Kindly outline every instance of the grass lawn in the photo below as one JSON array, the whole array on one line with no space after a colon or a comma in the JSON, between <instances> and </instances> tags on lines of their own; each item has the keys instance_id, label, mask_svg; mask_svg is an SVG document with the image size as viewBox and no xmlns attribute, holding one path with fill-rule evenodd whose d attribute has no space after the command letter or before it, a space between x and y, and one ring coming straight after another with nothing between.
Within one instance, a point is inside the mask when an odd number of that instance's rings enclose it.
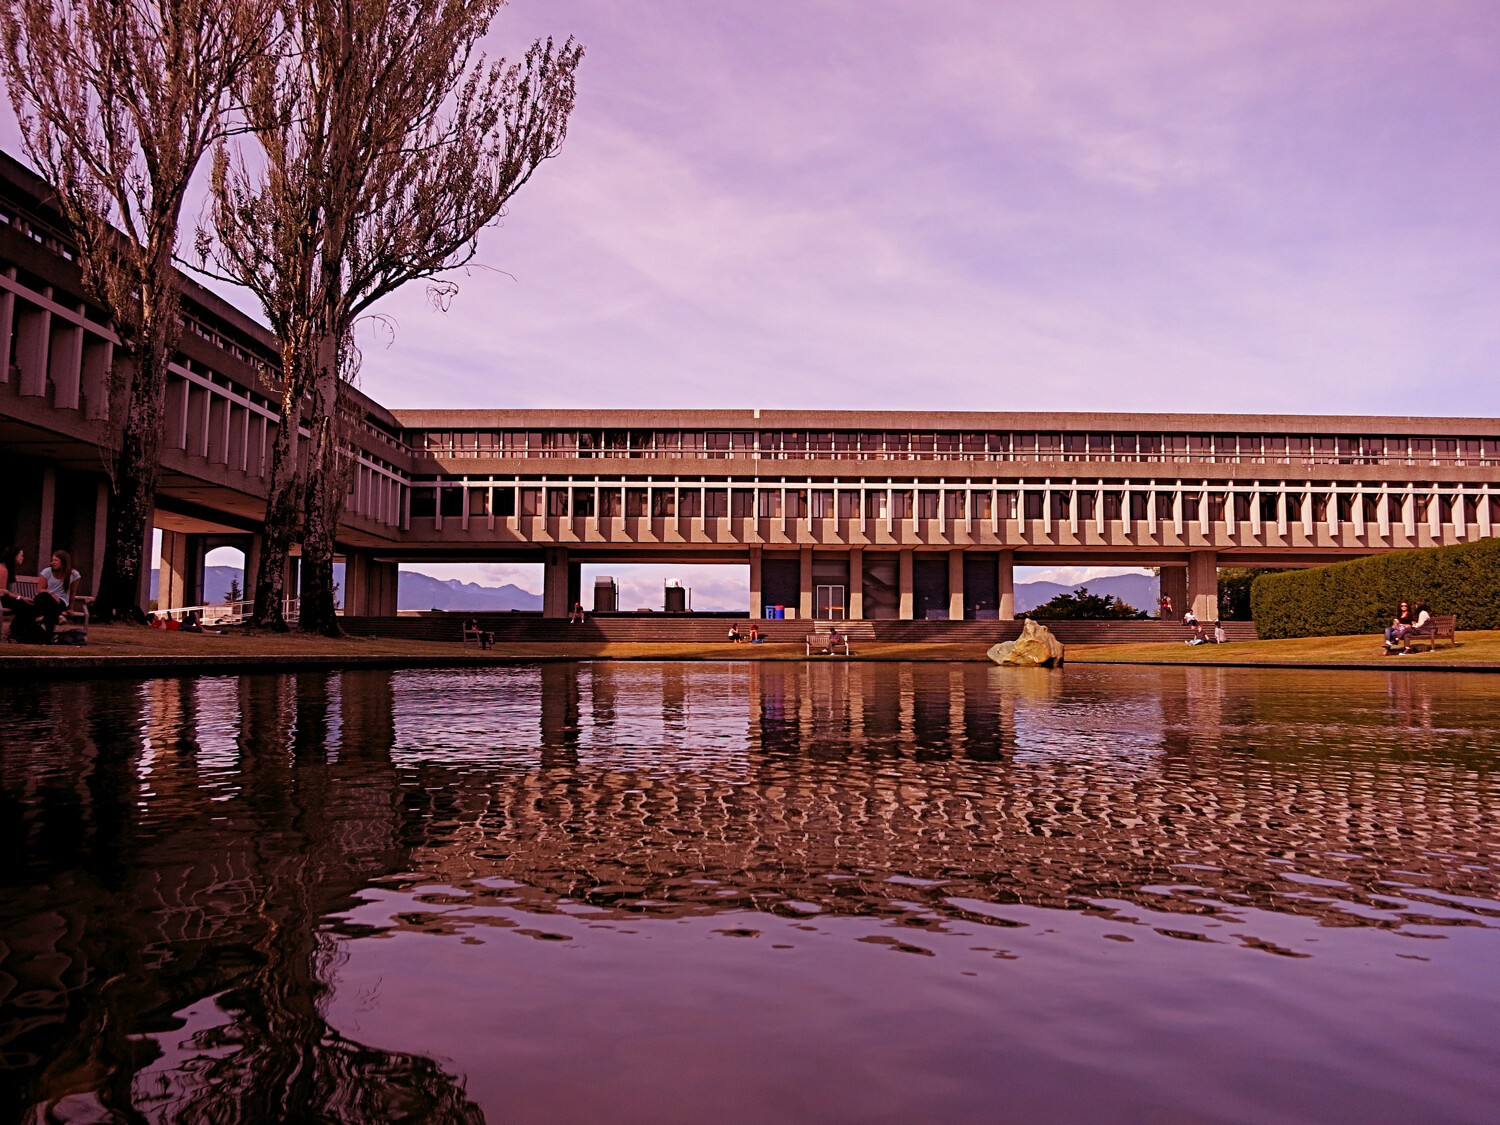
<instances>
[{"instance_id":1,"label":"grass lawn","mask_svg":"<svg viewBox=\"0 0 1500 1125\"><path fill-rule=\"evenodd\" d=\"M88 645L80 647L0 645L0 664L8 658L39 657L61 661L104 657L171 658L172 664L187 659L243 658L266 660L400 658L471 662L477 665L528 659L669 659L785 661L806 659L804 644L654 643L503 643L488 651L459 643L353 637L332 639L296 633L279 634L239 628L225 629L225 635L170 632L131 625L91 625ZM986 644L890 644L868 643L854 647L856 658L903 661L985 660Z\"/></svg>"},{"instance_id":2,"label":"grass lawn","mask_svg":"<svg viewBox=\"0 0 1500 1125\"><path fill-rule=\"evenodd\" d=\"M239 661L273 667L279 661L359 665L364 662L469 664L482 665L535 659L694 660L721 661L799 661L807 659L803 644L653 643L522 643L498 645L488 652L456 643L350 637L336 639L229 628L224 635L169 632L130 625L92 625L87 647L0 645L0 667L7 661L53 667L74 661L97 665L120 664L138 668L159 660L163 668L188 669L199 660L207 667ZM1121 645L1068 646L1068 663L1196 663L1262 665L1288 664L1369 665L1396 667L1500 667L1500 631L1460 632L1457 645L1445 644L1435 652L1384 658L1379 636L1304 638L1189 647L1181 643ZM886 661L985 661L988 645L974 644L864 642L855 646L855 659Z\"/></svg>"},{"instance_id":3,"label":"grass lawn","mask_svg":"<svg viewBox=\"0 0 1500 1125\"><path fill-rule=\"evenodd\" d=\"M1182 643L1118 645L1069 646L1067 653L1068 662L1232 663L1249 665L1284 663L1368 664L1376 662L1396 667L1487 665L1500 665L1500 631L1459 631L1456 644L1444 641L1434 653L1425 651L1403 656L1384 657L1381 635L1295 638L1190 647Z\"/></svg>"}]
</instances>

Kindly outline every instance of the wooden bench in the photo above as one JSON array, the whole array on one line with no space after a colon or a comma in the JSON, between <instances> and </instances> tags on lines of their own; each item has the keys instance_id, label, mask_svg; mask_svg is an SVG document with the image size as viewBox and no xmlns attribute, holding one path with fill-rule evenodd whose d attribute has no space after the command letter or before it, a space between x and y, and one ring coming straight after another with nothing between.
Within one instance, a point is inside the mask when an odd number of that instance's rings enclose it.
<instances>
[{"instance_id":1,"label":"wooden bench","mask_svg":"<svg viewBox=\"0 0 1500 1125\"><path fill-rule=\"evenodd\" d=\"M1426 641L1429 651L1435 651L1437 640L1446 638L1456 646L1456 615L1432 615L1424 626L1412 629L1404 635L1403 640L1407 651L1414 651L1413 644Z\"/></svg>"},{"instance_id":2,"label":"wooden bench","mask_svg":"<svg viewBox=\"0 0 1500 1125\"><path fill-rule=\"evenodd\" d=\"M464 644L473 643L482 649L492 647L494 638L492 632L477 627L472 629L465 625L462 629L462 640Z\"/></svg>"},{"instance_id":3,"label":"wooden bench","mask_svg":"<svg viewBox=\"0 0 1500 1125\"><path fill-rule=\"evenodd\" d=\"M14 576L12 580L12 587L11 592L17 599L29 601L34 600L41 586L41 580L39 576ZM8 639L9 626L13 619L14 613L8 609L0 609L0 619L5 625Z\"/></svg>"},{"instance_id":4,"label":"wooden bench","mask_svg":"<svg viewBox=\"0 0 1500 1125\"><path fill-rule=\"evenodd\" d=\"M842 646L844 657L851 655L848 636L841 633L835 642L829 632L819 632L805 635L805 655L837 655L839 646Z\"/></svg>"}]
</instances>

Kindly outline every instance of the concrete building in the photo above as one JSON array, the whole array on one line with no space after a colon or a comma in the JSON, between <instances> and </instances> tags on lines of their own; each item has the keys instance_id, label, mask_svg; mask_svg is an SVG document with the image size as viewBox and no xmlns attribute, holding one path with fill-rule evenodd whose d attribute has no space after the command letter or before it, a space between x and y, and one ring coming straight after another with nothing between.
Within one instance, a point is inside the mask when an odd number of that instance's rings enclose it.
<instances>
[{"instance_id":1,"label":"concrete building","mask_svg":"<svg viewBox=\"0 0 1500 1125\"><path fill-rule=\"evenodd\" d=\"M346 563L346 613L393 615L400 561L531 561L544 567L544 614L562 617L581 596L582 563L748 562L748 614L776 605L800 618L1009 619L1015 565L1089 564L1162 567L1162 591L1206 620L1216 616L1217 567L1314 565L1376 552L1489 537L1500 522L1500 419L1052 413L534 410L392 411L353 390L361 417L355 474L338 543ZM109 486L112 331L84 298L68 240L39 180L8 159L0 164L0 334L10 357L0 376L0 461L12 486L0 494L0 539L20 542L34 560L56 546L69 547L91 586L98 578ZM201 602L204 554L217 545L240 546L254 572L278 394L276 340L250 318L188 280L183 345L171 373L165 454L154 525L163 532L161 605Z\"/></svg>"}]
</instances>

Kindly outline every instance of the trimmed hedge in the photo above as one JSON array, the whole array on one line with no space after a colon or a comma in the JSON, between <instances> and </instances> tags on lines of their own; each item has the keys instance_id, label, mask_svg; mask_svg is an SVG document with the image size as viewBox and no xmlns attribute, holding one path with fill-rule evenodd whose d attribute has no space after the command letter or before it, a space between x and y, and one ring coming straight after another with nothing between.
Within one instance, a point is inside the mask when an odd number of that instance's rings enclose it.
<instances>
[{"instance_id":1,"label":"trimmed hedge","mask_svg":"<svg viewBox=\"0 0 1500 1125\"><path fill-rule=\"evenodd\" d=\"M1312 569L1268 574L1255 578L1251 591L1252 613L1260 638L1349 635L1378 633L1388 626L1401 600L1428 602L1434 615L1457 614L1459 629L1500 629L1500 539L1490 538L1476 542L1437 548L1395 551Z\"/></svg>"}]
</instances>

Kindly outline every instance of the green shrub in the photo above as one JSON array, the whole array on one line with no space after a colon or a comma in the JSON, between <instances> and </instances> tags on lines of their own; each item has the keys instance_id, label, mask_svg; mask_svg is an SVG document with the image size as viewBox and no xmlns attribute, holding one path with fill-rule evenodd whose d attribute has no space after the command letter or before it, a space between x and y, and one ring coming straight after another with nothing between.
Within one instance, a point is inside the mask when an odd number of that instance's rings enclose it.
<instances>
[{"instance_id":1,"label":"green shrub","mask_svg":"<svg viewBox=\"0 0 1500 1125\"><path fill-rule=\"evenodd\" d=\"M1427 601L1434 615L1457 614L1459 629L1500 629L1500 539L1490 538L1476 542L1437 548L1396 551L1312 569L1265 574L1255 579L1251 588L1251 607L1258 634L1262 638L1350 635L1376 633L1388 626L1400 601Z\"/></svg>"}]
</instances>

